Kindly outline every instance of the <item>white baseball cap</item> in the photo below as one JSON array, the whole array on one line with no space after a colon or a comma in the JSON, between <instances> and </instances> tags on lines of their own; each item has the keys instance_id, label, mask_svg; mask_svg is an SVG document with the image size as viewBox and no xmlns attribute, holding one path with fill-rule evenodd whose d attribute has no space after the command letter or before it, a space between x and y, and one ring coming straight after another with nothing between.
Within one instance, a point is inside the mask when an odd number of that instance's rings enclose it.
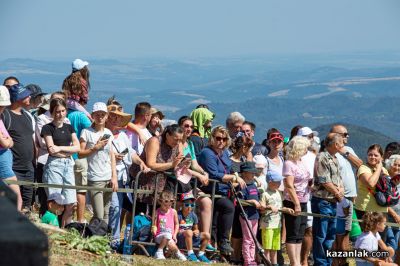
<instances>
[{"instance_id":1,"label":"white baseball cap","mask_svg":"<svg viewBox=\"0 0 400 266\"><path fill-rule=\"evenodd\" d=\"M10 96L8 88L4 86L0 86L0 106L7 106L11 105L10 98Z\"/></svg>"},{"instance_id":2,"label":"white baseball cap","mask_svg":"<svg viewBox=\"0 0 400 266\"><path fill-rule=\"evenodd\" d=\"M107 105L105 103L101 102L96 102L95 104L94 102L92 113L99 111L102 111L107 113L108 112Z\"/></svg>"},{"instance_id":3,"label":"white baseball cap","mask_svg":"<svg viewBox=\"0 0 400 266\"><path fill-rule=\"evenodd\" d=\"M72 63L72 70L74 71L78 71L85 67L86 66L90 64L86 61L84 61L80 59L75 59Z\"/></svg>"},{"instance_id":4,"label":"white baseball cap","mask_svg":"<svg viewBox=\"0 0 400 266\"><path fill-rule=\"evenodd\" d=\"M307 136L311 134L315 135L313 136L318 136L318 132L317 131L313 131L311 128L307 127L303 127L299 129L297 133L297 136Z\"/></svg>"},{"instance_id":5,"label":"white baseball cap","mask_svg":"<svg viewBox=\"0 0 400 266\"><path fill-rule=\"evenodd\" d=\"M50 194L48 198L46 199L49 201L50 201L54 200L57 204L61 205L65 205L65 200L66 200L64 196L61 194L57 192Z\"/></svg>"}]
</instances>

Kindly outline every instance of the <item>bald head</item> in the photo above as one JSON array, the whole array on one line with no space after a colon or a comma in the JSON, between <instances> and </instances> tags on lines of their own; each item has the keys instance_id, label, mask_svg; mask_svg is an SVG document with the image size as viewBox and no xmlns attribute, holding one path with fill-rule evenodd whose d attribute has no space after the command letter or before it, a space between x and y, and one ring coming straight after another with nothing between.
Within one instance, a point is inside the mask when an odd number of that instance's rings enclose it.
<instances>
[{"instance_id":1,"label":"bald head","mask_svg":"<svg viewBox=\"0 0 400 266\"><path fill-rule=\"evenodd\" d=\"M346 127L340 124L337 124L333 125L330 131L332 133L340 134L343 139L343 143L346 144L348 143L348 139L349 135Z\"/></svg>"}]
</instances>

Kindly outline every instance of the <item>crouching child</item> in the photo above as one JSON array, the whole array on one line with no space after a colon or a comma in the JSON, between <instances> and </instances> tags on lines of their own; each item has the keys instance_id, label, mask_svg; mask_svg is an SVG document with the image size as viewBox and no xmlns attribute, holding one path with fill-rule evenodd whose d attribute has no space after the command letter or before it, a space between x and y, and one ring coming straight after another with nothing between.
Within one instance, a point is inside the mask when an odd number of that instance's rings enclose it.
<instances>
[{"instance_id":1,"label":"crouching child","mask_svg":"<svg viewBox=\"0 0 400 266\"><path fill-rule=\"evenodd\" d=\"M179 227L179 232L177 237L178 243L178 247L182 249L186 248L188 252L187 257L189 261L211 263L211 261L206 257L205 252L208 243L210 239L210 234L207 232L202 232L200 233L198 225L198 218L193 210L195 206L195 198L191 190L190 192L181 194L182 208L178 213ZM194 245L198 246L200 242L200 249L197 257L192 249Z\"/></svg>"},{"instance_id":2,"label":"crouching child","mask_svg":"<svg viewBox=\"0 0 400 266\"><path fill-rule=\"evenodd\" d=\"M176 244L177 238L177 234L179 230L179 225L178 216L176 210L171 207L172 204L175 200L172 192L165 189L160 195L159 203L160 207L156 211L156 220L152 228L152 232L155 237L155 242L159 245L157 250L155 254L155 259L165 259L163 248L167 247L179 260L186 261L187 259L179 250Z\"/></svg>"},{"instance_id":3,"label":"crouching child","mask_svg":"<svg viewBox=\"0 0 400 266\"><path fill-rule=\"evenodd\" d=\"M65 198L62 194L57 192L58 193L54 193L50 194L47 200L47 205L48 210L46 212L42 217L41 222L47 224L53 225L59 227L60 227L59 223L58 216L62 214L64 210Z\"/></svg>"}]
</instances>

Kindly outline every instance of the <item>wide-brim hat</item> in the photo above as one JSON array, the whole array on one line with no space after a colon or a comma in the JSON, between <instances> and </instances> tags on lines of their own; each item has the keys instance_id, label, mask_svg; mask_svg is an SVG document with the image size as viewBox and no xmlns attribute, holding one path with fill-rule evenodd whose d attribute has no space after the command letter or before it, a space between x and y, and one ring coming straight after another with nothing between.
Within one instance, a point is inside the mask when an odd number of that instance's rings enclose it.
<instances>
[{"instance_id":1,"label":"wide-brim hat","mask_svg":"<svg viewBox=\"0 0 400 266\"><path fill-rule=\"evenodd\" d=\"M111 105L107 106L108 113L112 113L121 117L122 117L121 122L119 126L120 127L125 127L132 119L132 115L127 113L125 113L121 111L119 111L120 107L121 106L115 105Z\"/></svg>"},{"instance_id":2,"label":"wide-brim hat","mask_svg":"<svg viewBox=\"0 0 400 266\"><path fill-rule=\"evenodd\" d=\"M154 115L158 115L160 119L160 120L164 119L165 115L159 110L153 107L151 107L150 112L152 116Z\"/></svg>"}]
</instances>

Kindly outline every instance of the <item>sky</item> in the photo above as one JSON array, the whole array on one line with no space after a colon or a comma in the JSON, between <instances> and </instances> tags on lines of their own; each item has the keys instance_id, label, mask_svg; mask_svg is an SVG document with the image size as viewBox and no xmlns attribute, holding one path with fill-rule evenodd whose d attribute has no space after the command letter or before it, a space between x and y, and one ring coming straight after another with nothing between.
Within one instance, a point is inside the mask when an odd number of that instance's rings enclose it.
<instances>
[{"instance_id":1,"label":"sky","mask_svg":"<svg viewBox=\"0 0 400 266\"><path fill-rule=\"evenodd\" d=\"M65 1L43 0L0 0L0 35L2 39L0 47L0 58L27 58L60 59L81 57L112 58L161 57L193 57L254 55L261 54L294 54L381 51L400 51L400 0L253 0L249 1L229 0L117 0L113 1L95 0L71 0Z\"/></svg>"}]
</instances>

